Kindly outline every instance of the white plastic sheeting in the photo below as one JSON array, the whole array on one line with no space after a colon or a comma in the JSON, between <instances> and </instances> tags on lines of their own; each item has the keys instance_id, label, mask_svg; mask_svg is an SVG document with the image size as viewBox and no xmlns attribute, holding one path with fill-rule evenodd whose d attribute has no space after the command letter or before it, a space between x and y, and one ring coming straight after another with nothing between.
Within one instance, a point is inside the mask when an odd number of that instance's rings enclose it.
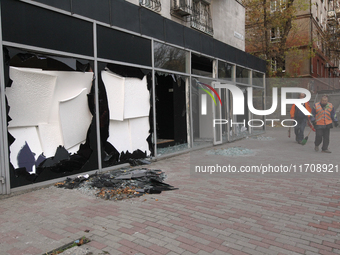
<instances>
[{"instance_id":1,"label":"white plastic sheeting","mask_svg":"<svg viewBox=\"0 0 340 255\"><path fill-rule=\"evenodd\" d=\"M61 128L63 140L63 143L66 149L68 149L86 140L86 136L89 125L91 124L92 116L88 108L87 97L88 92L85 87L78 96L59 102L59 111Z\"/></svg>"},{"instance_id":2,"label":"white plastic sheeting","mask_svg":"<svg viewBox=\"0 0 340 255\"><path fill-rule=\"evenodd\" d=\"M10 116L13 120L9 122L9 127L13 127L36 126L40 123L47 123L49 119L50 110L57 77L54 75L43 73L38 69L32 71L33 69L26 70L23 68L18 68L10 67L10 77L13 81L12 86L7 88L6 89L6 94L10 108Z\"/></svg>"},{"instance_id":3,"label":"white plastic sheeting","mask_svg":"<svg viewBox=\"0 0 340 255\"><path fill-rule=\"evenodd\" d=\"M124 86L125 78L119 76L113 73L106 71L102 71L101 73L102 79L104 83L107 95L108 102L110 113L110 120L116 120L123 121L124 117Z\"/></svg>"},{"instance_id":4,"label":"white plastic sheeting","mask_svg":"<svg viewBox=\"0 0 340 255\"><path fill-rule=\"evenodd\" d=\"M38 132L36 127L16 127L14 128L9 128L8 130L11 135L16 139L10 148L11 151L10 156L10 160L14 167L17 168L19 167L17 157L18 157L18 153L26 143L34 154L35 160L37 160L39 156L43 151L42 147L39 140Z\"/></svg>"},{"instance_id":5,"label":"white plastic sheeting","mask_svg":"<svg viewBox=\"0 0 340 255\"><path fill-rule=\"evenodd\" d=\"M85 140L87 131L91 122L92 116L88 108L88 104L87 95L91 89L93 73L89 72L44 71L40 69L10 67L10 77L13 81L12 86L6 89L6 94L10 108L9 115L12 119L9 123L9 131L16 140L10 147L11 153L10 158L14 167L18 167L17 156L22 147L27 143L36 158L43 152L45 157L53 157L59 145L65 146L66 149L72 148L73 152L77 151L77 147Z\"/></svg>"},{"instance_id":6,"label":"white plastic sheeting","mask_svg":"<svg viewBox=\"0 0 340 255\"><path fill-rule=\"evenodd\" d=\"M150 127L149 123L150 99L150 94L147 88L147 80L145 75L143 79L133 78L125 78L108 71L102 71L101 73L107 95L110 114L110 119L109 136L108 141L117 149L119 153L128 151L131 153L138 149L144 152L146 151L148 156L150 153L146 139L149 135L149 131Z\"/></svg>"}]
</instances>

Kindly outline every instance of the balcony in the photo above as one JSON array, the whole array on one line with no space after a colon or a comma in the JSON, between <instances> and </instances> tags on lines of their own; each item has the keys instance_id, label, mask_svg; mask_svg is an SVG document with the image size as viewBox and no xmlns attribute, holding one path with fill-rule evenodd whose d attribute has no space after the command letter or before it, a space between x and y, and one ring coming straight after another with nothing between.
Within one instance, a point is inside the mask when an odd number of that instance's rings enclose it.
<instances>
[{"instance_id":1,"label":"balcony","mask_svg":"<svg viewBox=\"0 0 340 255\"><path fill-rule=\"evenodd\" d=\"M200 1L198 2L194 2L193 7L193 12L191 16L191 27L198 30L211 36L213 36L213 26L210 11L210 5L204 3L204 1Z\"/></svg>"},{"instance_id":2,"label":"balcony","mask_svg":"<svg viewBox=\"0 0 340 255\"><path fill-rule=\"evenodd\" d=\"M335 12L338 18L339 16L340 18L340 8L336 8L335 11Z\"/></svg>"},{"instance_id":3,"label":"balcony","mask_svg":"<svg viewBox=\"0 0 340 255\"><path fill-rule=\"evenodd\" d=\"M177 16L184 17L188 16L192 14L192 5L191 0L172 0L172 9L171 7L172 14Z\"/></svg>"},{"instance_id":4,"label":"balcony","mask_svg":"<svg viewBox=\"0 0 340 255\"><path fill-rule=\"evenodd\" d=\"M210 18L204 20L202 19L198 16L192 16L191 19L191 27L205 33L210 35L213 36L213 30L212 23L212 19Z\"/></svg>"},{"instance_id":5,"label":"balcony","mask_svg":"<svg viewBox=\"0 0 340 255\"><path fill-rule=\"evenodd\" d=\"M141 6L156 12L160 12L161 10L161 4L160 0L139 0L139 2L140 6Z\"/></svg>"},{"instance_id":6,"label":"balcony","mask_svg":"<svg viewBox=\"0 0 340 255\"><path fill-rule=\"evenodd\" d=\"M340 14L337 14L335 10L331 10L333 11L328 11L327 16L327 24L332 27L333 26L335 26L337 22L337 18L338 16L339 18Z\"/></svg>"},{"instance_id":7,"label":"balcony","mask_svg":"<svg viewBox=\"0 0 340 255\"><path fill-rule=\"evenodd\" d=\"M327 20L330 21L337 19L336 18L336 13L333 9L332 11L328 11L327 16Z\"/></svg>"}]
</instances>

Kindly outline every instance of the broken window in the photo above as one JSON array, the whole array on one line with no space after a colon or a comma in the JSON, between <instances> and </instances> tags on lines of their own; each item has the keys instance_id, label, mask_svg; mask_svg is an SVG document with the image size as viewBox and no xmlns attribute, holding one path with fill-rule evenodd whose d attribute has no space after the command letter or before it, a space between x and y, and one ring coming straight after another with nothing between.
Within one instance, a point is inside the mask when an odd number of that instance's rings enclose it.
<instances>
[{"instance_id":1,"label":"broken window","mask_svg":"<svg viewBox=\"0 0 340 255\"><path fill-rule=\"evenodd\" d=\"M193 77L191 80L191 99L192 128L193 136L192 138L193 142L193 146L198 147L209 144L212 144L214 135L213 132L213 104L217 104L216 97L212 89L211 84L213 80Z\"/></svg>"},{"instance_id":2,"label":"broken window","mask_svg":"<svg viewBox=\"0 0 340 255\"><path fill-rule=\"evenodd\" d=\"M134 160L147 157L154 154L154 143L152 142L153 126L151 95L152 82L150 70L103 63L99 63L98 85L99 119L99 125L100 135L97 135L96 114L96 107L94 75L91 62L57 56L50 56L10 49L5 52L8 68L6 94L8 105L8 125L10 158L11 188L65 176L98 169L98 149L97 137L100 137L102 167L108 167L116 164L128 162L135 165Z\"/></svg>"},{"instance_id":3,"label":"broken window","mask_svg":"<svg viewBox=\"0 0 340 255\"><path fill-rule=\"evenodd\" d=\"M196 54L192 54L191 57L191 62L192 74L208 77L213 77L213 60L209 58L202 56L200 56Z\"/></svg>"},{"instance_id":4,"label":"broken window","mask_svg":"<svg viewBox=\"0 0 340 255\"><path fill-rule=\"evenodd\" d=\"M24 52L13 48L9 48L4 51L8 60L6 64L8 72L6 76L6 96L8 104L8 122L11 184L12 188L35 182L39 182L76 173L97 169L96 138L94 100L94 77L90 62L78 59L38 54L30 52Z\"/></svg>"},{"instance_id":5,"label":"broken window","mask_svg":"<svg viewBox=\"0 0 340 255\"><path fill-rule=\"evenodd\" d=\"M151 96L152 83L150 70L113 64L99 63L99 90L107 96L102 99L100 112L103 119L102 124L106 126L101 127L101 138L103 154L102 163L103 167L108 167L116 164L130 162L136 159L145 158L153 154L153 145L152 140L153 128Z\"/></svg>"},{"instance_id":6,"label":"broken window","mask_svg":"<svg viewBox=\"0 0 340 255\"><path fill-rule=\"evenodd\" d=\"M157 145L157 154L161 155L187 149L189 148L188 139L188 128L189 116L187 110L187 103L189 100L189 92L187 84L188 78L184 76L177 75L169 73L165 73L157 72L155 81L156 101L156 123Z\"/></svg>"}]
</instances>

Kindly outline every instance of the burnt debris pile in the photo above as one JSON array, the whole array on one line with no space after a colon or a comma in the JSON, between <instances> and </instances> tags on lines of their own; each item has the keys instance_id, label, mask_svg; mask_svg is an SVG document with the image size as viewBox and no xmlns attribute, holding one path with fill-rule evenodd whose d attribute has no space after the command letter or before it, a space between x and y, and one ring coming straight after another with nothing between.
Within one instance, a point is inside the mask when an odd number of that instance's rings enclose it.
<instances>
[{"instance_id":1,"label":"burnt debris pile","mask_svg":"<svg viewBox=\"0 0 340 255\"><path fill-rule=\"evenodd\" d=\"M115 170L100 174L96 173L92 175L80 175L74 179L68 178L65 181L56 183L55 186L59 188L71 189L92 190L94 194L98 197L109 200L121 200L141 196L145 194L159 194L163 191L174 190L178 188L176 188L164 182L163 182L167 175L161 170L155 170L143 168L134 170L125 169Z\"/></svg>"}]
</instances>

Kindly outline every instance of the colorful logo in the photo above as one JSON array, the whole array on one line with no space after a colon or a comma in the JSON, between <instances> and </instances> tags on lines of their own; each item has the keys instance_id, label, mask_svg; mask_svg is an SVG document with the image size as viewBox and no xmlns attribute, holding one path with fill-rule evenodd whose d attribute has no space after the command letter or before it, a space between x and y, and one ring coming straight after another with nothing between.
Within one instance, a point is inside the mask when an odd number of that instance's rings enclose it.
<instances>
[{"instance_id":1,"label":"colorful logo","mask_svg":"<svg viewBox=\"0 0 340 255\"><path fill-rule=\"evenodd\" d=\"M207 84L205 84L201 82L197 82L198 84L206 87L210 89L217 97L218 98L221 105L222 107L222 102L220 97L217 92L214 88ZM215 104L216 106L217 104L215 98L212 94L212 93L208 91L208 90L201 87L198 88L206 92L213 100Z\"/></svg>"},{"instance_id":2,"label":"colorful logo","mask_svg":"<svg viewBox=\"0 0 340 255\"><path fill-rule=\"evenodd\" d=\"M201 94L201 115L207 115L207 98L207 93L209 96L211 97L215 104L216 107L217 105L217 103L214 96L208 89L210 89L217 97L218 98L221 105L222 107L222 102L220 97L215 89L211 86L207 84L205 84L201 82L197 81L197 82L200 86L198 88L206 92L206 94ZM205 87L207 88L204 88Z\"/></svg>"}]
</instances>

